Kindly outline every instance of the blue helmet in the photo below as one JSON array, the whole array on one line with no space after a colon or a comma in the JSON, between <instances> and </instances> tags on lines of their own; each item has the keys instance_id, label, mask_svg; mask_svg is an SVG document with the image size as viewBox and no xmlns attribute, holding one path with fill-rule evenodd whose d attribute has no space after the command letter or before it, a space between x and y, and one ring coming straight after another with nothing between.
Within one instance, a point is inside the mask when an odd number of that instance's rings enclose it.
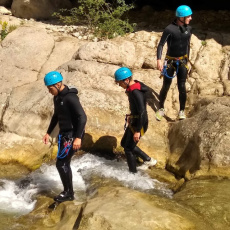
<instances>
[{"instance_id":1,"label":"blue helmet","mask_svg":"<svg viewBox=\"0 0 230 230\"><path fill-rule=\"evenodd\" d=\"M62 81L63 79L62 75L58 72L56 71L53 71L49 72L49 73L45 75L44 81L46 86L54 85L55 84Z\"/></svg>"},{"instance_id":2,"label":"blue helmet","mask_svg":"<svg viewBox=\"0 0 230 230\"><path fill-rule=\"evenodd\" d=\"M183 5L179 6L176 10L176 17L186 17L192 15L192 11L190 7L185 5Z\"/></svg>"},{"instance_id":3,"label":"blue helmet","mask_svg":"<svg viewBox=\"0 0 230 230\"><path fill-rule=\"evenodd\" d=\"M122 67L118 69L115 73L115 80L117 81L124 80L132 76L132 73L130 69L126 67Z\"/></svg>"}]
</instances>

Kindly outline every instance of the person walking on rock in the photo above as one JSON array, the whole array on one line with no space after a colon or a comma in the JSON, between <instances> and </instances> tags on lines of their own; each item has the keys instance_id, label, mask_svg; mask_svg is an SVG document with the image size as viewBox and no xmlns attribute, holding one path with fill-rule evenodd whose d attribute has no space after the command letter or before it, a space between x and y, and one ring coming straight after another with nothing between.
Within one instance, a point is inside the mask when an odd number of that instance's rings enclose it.
<instances>
[{"instance_id":1,"label":"person walking on rock","mask_svg":"<svg viewBox=\"0 0 230 230\"><path fill-rule=\"evenodd\" d=\"M136 163L136 158L139 157L143 160L145 165L150 166L154 166L157 162L155 159L151 158L136 145L147 130L148 124L148 117L146 107L146 101L145 94L148 90L147 86L140 82L132 79L132 73L130 69L126 67L120 67L115 73L115 82L121 87L126 90L126 93L128 97L131 114L126 115L126 122L128 123L128 127L125 123L125 132L121 141L121 145L124 149L129 169L130 172L135 173L137 172Z\"/></svg>"},{"instance_id":2,"label":"person walking on rock","mask_svg":"<svg viewBox=\"0 0 230 230\"><path fill-rule=\"evenodd\" d=\"M54 112L48 128L47 132L43 138L43 143L48 144L51 133L57 124L59 124L58 149L56 165L58 171L64 188L64 191L54 198L55 201L60 202L68 201L74 199L74 194L72 180L72 173L70 165L71 159L74 154L81 146L87 119L86 115L80 103L79 99L77 95L78 92L76 88L71 88L67 86L62 83L63 79L62 75L59 72L53 71L45 75L44 82L48 89L50 94L54 96L53 100L54 104Z\"/></svg>"},{"instance_id":3,"label":"person walking on rock","mask_svg":"<svg viewBox=\"0 0 230 230\"><path fill-rule=\"evenodd\" d=\"M159 103L160 107L155 115L157 120L161 120L165 114L164 105L165 100L173 78L177 75L177 84L179 92L180 112L179 110L178 118L181 120L186 118L185 112L186 96L186 87L185 85L188 72L187 62L189 57L190 47L191 32L191 28L189 24L192 19L192 11L190 7L185 5L180 5L176 10L176 19L170 24L164 30L161 38L157 48L157 67L161 72L163 76L163 85L160 92L159 99ZM165 60L163 65L161 60L163 47L167 41L167 52Z\"/></svg>"}]
</instances>

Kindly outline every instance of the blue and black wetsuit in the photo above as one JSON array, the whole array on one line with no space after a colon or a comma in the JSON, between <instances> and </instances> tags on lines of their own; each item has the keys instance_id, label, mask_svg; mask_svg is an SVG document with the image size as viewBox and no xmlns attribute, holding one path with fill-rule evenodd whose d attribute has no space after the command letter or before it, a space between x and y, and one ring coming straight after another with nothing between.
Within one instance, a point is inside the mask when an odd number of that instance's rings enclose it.
<instances>
[{"instance_id":1,"label":"blue and black wetsuit","mask_svg":"<svg viewBox=\"0 0 230 230\"><path fill-rule=\"evenodd\" d=\"M173 59L167 59L167 75L171 77L173 76L177 68L176 62L176 58L180 58L178 70L177 75L177 84L179 92L180 110L184 110L186 101L186 89L185 84L188 72L187 67L187 63L189 56L190 50L191 28L189 25L179 26L177 25L176 20L169 25L164 30L160 41L157 48L157 59L160 60L162 55L162 51L165 44L167 41L167 55ZM160 92L159 101L160 99L160 108L164 108L164 103L169 89L172 81L172 79L164 75L164 80L162 88Z\"/></svg>"},{"instance_id":2,"label":"blue and black wetsuit","mask_svg":"<svg viewBox=\"0 0 230 230\"><path fill-rule=\"evenodd\" d=\"M135 84L132 85L127 88L126 93L128 97L131 114L129 116L129 124L125 131L125 132L121 141L121 145L124 149L126 155L129 168L130 171L135 173L137 171L136 168L136 157L140 157L141 158L145 161L149 161L151 158L138 147L136 145L138 144L133 140L133 136L135 132L140 132L143 136L146 131L148 127L148 117L146 107L146 98L145 94L148 90L147 86L140 82L136 81L135 80Z\"/></svg>"},{"instance_id":3,"label":"blue and black wetsuit","mask_svg":"<svg viewBox=\"0 0 230 230\"><path fill-rule=\"evenodd\" d=\"M59 135L61 135L60 142L60 147L59 151L63 149L66 141L73 139L78 138L82 139L84 134L85 126L87 119L86 115L80 103L79 99L77 95L78 92L76 88L70 88L66 86L58 95L54 97L54 113L47 131L48 134L50 134L58 123L60 128ZM56 165L58 171L64 187L64 191L68 192L73 193L72 178L72 173L71 169L70 164L71 159L74 153L72 145L67 155L63 158L57 158Z\"/></svg>"}]
</instances>

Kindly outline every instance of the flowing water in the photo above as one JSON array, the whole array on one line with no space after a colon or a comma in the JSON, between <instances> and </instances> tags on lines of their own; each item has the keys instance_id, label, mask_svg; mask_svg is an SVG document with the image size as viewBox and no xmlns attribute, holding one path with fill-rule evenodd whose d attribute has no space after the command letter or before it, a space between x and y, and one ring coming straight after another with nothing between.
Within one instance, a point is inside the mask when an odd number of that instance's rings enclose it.
<instances>
[{"instance_id":1,"label":"flowing water","mask_svg":"<svg viewBox=\"0 0 230 230\"><path fill-rule=\"evenodd\" d=\"M150 177L145 170L139 168L138 173L134 174L130 173L126 162L114 160L110 160L90 154L86 154L81 156L75 156L71 162L71 166L73 173L73 182L75 194L75 199L79 201L85 201L89 195L89 191L94 191L103 186L123 186L146 193L153 194L175 201L194 212L199 216L213 229L230 229L230 220L229 216L230 210L230 206L228 202L230 194L230 180L219 179L215 178L202 180L194 180L187 182L181 191L174 195L172 191L168 189L168 185ZM17 222L17 217L28 213L33 210L37 200L37 195L45 195L49 197L53 197L63 189L55 164L45 164L39 169L25 177L15 180L0 179L0 230L6 230L12 222ZM164 208L167 210L167 206Z\"/></svg>"},{"instance_id":2,"label":"flowing water","mask_svg":"<svg viewBox=\"0 0 230 230\"><path fill-rule=\"evenodd\" d=\"M80 157L74 157L71 163L71 166L73 174L73 182L75 194L75 199L81 201L85 200L87 191L93 184L97 186L104 181L107 183L114 184L127 187L144 192L170 197L172 197L172 190L167 189L167 185L154 179L150 178L146 172L139 170L138 174L133 174L128 171L127 163L122 161L117 162L117 160L110 160L90 154L86 154ZM63 187L55 165L44 164L40 169L35 171L28 176L24 178L15 181L0 179L0 213L11 215L21 215L26 214L33 210L36 202L36 195L43 194L52 197L62 191Z\"/></svg>"}]
</instances>

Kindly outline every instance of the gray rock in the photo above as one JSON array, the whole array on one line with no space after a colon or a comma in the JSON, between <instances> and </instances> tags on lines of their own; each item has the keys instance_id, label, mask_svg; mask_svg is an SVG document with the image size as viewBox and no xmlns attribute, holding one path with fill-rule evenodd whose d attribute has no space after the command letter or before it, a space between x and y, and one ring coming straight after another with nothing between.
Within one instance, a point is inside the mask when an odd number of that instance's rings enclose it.
<instances>
[{"instance_id":1,"label":"gray rock","mask_svg":"<svg viewBox=\"0 0 230 230\"><path fill-rule=\"evenodd\" d=\"M230 142L230 102L229 97L220 97L222 98L207 99L203 99L199 101L188 119L173 124L169 132L169 143L171 152L167 166L169 170L182 177L187 176L186 173L202 175L229 175L230 155L229 156Z\"/></svg>"},{"instance_id":2,"label":"gray rock","mask_svg":"<svg viewBox=\"0 0 230 230\"><path fill-rule=\"evenodd\" d=\"M30 18L39 19L44 19L51 18L53 13L59 9L64 8L68 8L72 5L70 1L68 0L39 0L41 1L33 0L14 0L11 7L12 13L15 17L30 19Z\"/></svg>"}]
</instances>

